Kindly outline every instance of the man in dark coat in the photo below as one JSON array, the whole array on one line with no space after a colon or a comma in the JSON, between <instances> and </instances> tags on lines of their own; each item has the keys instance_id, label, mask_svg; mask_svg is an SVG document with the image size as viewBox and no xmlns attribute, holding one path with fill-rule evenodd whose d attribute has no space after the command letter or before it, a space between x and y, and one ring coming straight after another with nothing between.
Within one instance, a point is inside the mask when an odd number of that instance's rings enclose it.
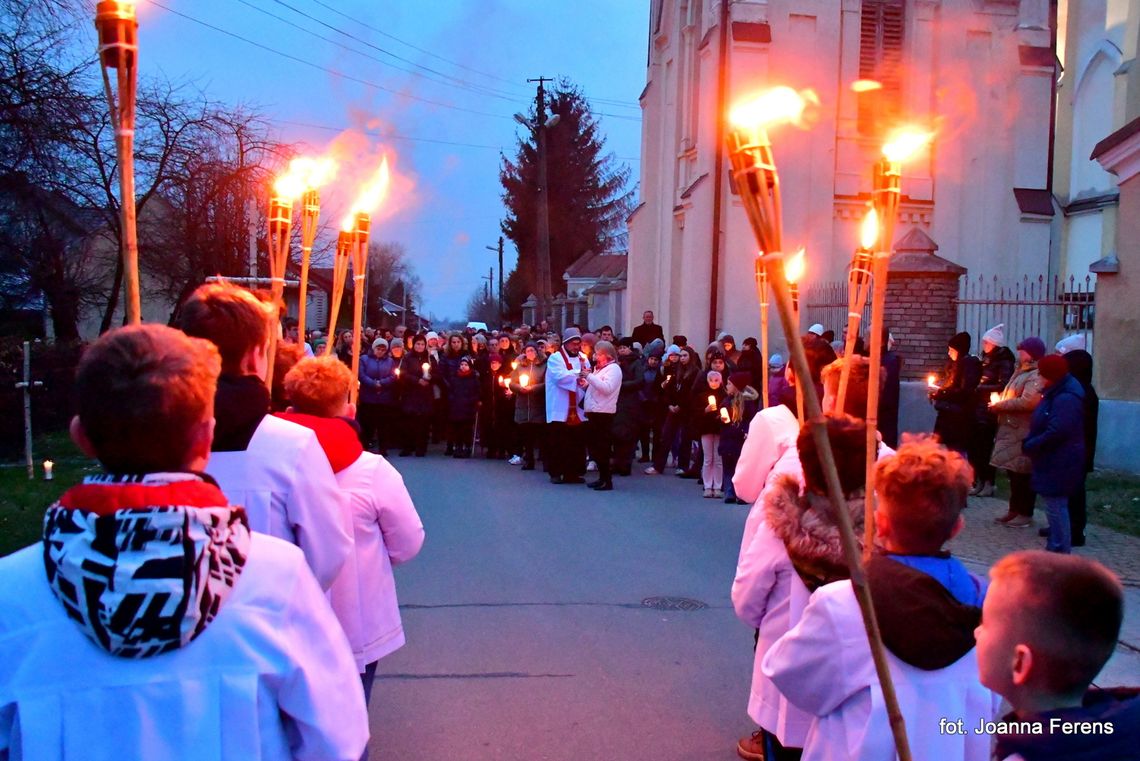
<instances>
[{"instance_id":1,"label":"man in dark coat","mask_svg":"<svg viewBox=\"0 0 1140 761\"><path fill-rule=\"evenodd\" d=\"M639 343L646 348L652 340L657 339L664 340L663 327L654 323L654 313L650 310L646 310L643 314L643 323L634 328L631 335L634 342Z\"/></svg>"},{"instance_id":2,"label":"man in dark coat","mask_svg":"<svg viewBox=\"0 0 1140 761\"><path fill-rule=\"evenodd\" d=\"M1039 375L1046 385L1042 400L1033 413L1028 434L1022 446L1032 463L1031 483L1035 491L1045 499L1049 528L1046 550L1068 554L1071 550L1071 528L1068 508L1069 500L1085 476L1084 392L1079 382L1069 373L1067 361L1059 355L1047 355L1038 364Z\"/></svg>"},{"instance_id":3,"label":"man in dark coat","mask_svg":"<svg viewBox=\"0 0 1140 761\"><path fill-rule=\"evenodd\" d=\"M1099 397L1092 383L1092 357L1087 351L1080 349L1063 354L1068 365L1070 374L1080 383L1084 392L1084 419L1085 467L1081 482L1070 498L1069 511L1073 547L1085 546L1084 534L1087 518L1087 505L1086 482L1087 474L1093 472L1098 431Z\"/></svg>"}]
</instances>

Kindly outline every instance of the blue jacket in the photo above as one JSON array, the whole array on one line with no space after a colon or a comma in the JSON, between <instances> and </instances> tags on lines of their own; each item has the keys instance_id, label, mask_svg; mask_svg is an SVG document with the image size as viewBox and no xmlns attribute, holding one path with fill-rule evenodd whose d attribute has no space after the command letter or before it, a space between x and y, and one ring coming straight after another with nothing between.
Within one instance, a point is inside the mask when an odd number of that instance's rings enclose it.
<instances>
[{"instance_id":1,"label":"blue jacket","mask_svg":"<svg viewBox=\"0 0 1140 761\"><path fill-rule=\"evenodd\" d=\"M456 371L447 383L448 394L447 399L449 420L455 422L474 420L480 401L480 382L478 373L474 371L465 376Z\"/></svg>"},{"instance_id":2,"label":"blue jacket","mask_svg":"<svg viewBox=\"0 0 1140 761\"><path fill-rule=\"evenodd\" d=\"M370 354L361 357L359 369L360 391L359 399L361 403L372 404L380 404L388 406L397 406L399 402L398 385L395 373L397 362L389 356L378 358L374 355Z\"/></svg>"},{"instance_id":3,"label":"blue jacket","mask_svg":"<svg viewBox=\"0 0 1140 761\"><path fill-rule=\"evenodd\" d=\"M1061 380L1047 388L1040 403L1032 414L1029 432L1022 446L1024 453L1030 457L1032 464L1031 485L1037 493L1046 496L1067 496L1072 494L1080 484L1085 472L1084 392L1079 382L1071 374L1066 374Z\"/></svg>"}]
</instances>

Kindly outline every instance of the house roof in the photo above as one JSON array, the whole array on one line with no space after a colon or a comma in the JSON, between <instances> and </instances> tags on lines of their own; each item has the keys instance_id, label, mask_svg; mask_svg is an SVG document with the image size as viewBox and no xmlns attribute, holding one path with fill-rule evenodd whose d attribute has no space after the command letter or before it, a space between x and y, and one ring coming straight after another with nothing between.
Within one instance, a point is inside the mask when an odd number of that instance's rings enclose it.
<instances>
[{"instance_id":1,"label":"house roof","mask_svg":"<svg viewBox=\"0 0 1140 761\"><path fill-rule=\"evenodd\" d=\"M616 278L624 276L626 271L628 258L626 252L614 253L602 253L586 252L569 266L564 274L564 279L585 279Z\"/></svg>"}]
</instances>

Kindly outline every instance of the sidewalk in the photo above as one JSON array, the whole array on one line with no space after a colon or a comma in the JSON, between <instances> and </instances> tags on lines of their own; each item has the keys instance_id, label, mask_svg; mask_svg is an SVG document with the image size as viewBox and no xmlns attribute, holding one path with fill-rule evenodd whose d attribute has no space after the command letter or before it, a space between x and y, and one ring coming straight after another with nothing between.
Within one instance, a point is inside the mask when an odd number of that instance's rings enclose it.
<instances>
[{"instance_id":1,"label":"sidewalk","mask_svg":"<svg viewBox=\"0 0 1140 761\"><path fill-rule=\"evenodd\" d=\"M1125 587L1125 617L1120 642L1114 655L1097 679L1098 686L1140 685L1140 539L1090 524L1086 530L1086 547L1074 549L1074 553L1097 560L1117 574ZM1043 512L1039 510L1034 514L1035 524L1032 528L1012 529L993 523L994 519L1006 513L1007 503L999 499L971 497L965 516L966 524L963 532L950 543L949 548L976 573L985 574L994 562L1008 553L1025 549L1044 549L1044 540L1037 536L1037 528L1046 526Z\"/></svg>"}]
</instances>

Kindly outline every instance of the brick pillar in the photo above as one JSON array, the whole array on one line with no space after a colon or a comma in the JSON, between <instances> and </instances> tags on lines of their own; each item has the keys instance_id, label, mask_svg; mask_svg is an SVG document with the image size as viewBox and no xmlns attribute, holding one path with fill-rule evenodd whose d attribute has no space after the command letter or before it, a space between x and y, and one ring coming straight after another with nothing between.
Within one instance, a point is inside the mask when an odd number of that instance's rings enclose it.
<instances>
[{"instance_id":1,"label":"brick pillar","mask_svg":"<svg viewBox=\"0 0 1140 761\"><path fill-rule=\"evenodd\" d=\"M920 229L914 228L897 243L890 263L885 306L885 322L896 342L895 349L904 360L902 376L904 380L923 380L929 374L941 371L947 360L947 342L957 331L957 299L960 279L968 270L935 254L939 246Z\"/></svg>"},{"instance_id":2,"label":"brick pillar","mask_svg":"<svg viewBox=\"0 0 1140 761\"><path fill-rule=\"evenodd\" d=\"M522 305L522 320L524 324L529 325L533 327L538 325L542 318L537 315L537 297L532 293Z\"/></svg>"}]
</instances>

